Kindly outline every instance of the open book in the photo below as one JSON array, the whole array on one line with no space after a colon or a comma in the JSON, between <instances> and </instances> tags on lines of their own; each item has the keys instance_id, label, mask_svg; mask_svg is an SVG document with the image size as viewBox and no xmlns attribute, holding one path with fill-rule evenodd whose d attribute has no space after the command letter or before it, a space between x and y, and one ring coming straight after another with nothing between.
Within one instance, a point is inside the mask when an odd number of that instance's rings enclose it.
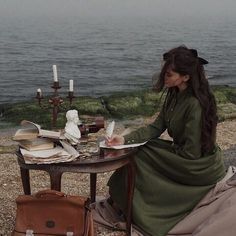
<instances>
[{"instance_id":1,"label":"open book","mask_svg":"<svg viewBox=\"0 0 236 236\"><path fill-rule=\"evenodd\" d=\"M41 129L41 126L37 124L30 121L24 120L22 122L21 120L21 125L25 127L21 129L18 129L13 137L13 140L19 141L20 140L25 140L34 139L38 137L43 137L55 139L60 139L61 137L61 132L54 131Z\"/></svg>"}]
</instances>

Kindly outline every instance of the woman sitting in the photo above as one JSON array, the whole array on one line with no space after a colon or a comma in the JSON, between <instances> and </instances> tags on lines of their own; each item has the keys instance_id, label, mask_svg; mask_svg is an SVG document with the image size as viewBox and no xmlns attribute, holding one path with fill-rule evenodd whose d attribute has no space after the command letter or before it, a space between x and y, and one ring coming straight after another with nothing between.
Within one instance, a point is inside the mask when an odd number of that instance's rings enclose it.
<instances>
[{"instance_id":1,"label":"woman sitting","mask_svg":"<svg viewBox=\"0 0 236 236\"><path fill-rule=\"evenodd\" d=\"M154 236L164 236L180 221L193 210L193 209L206 194L214 187L216 183L224 177L226 173L222 159L221 150L216 144L216 133L217 119L215 98L209 88L208 82L206 78L203 65L209 62L199 57L197 51L184 46L180 46L169 51L163 55L164 63L156 87L158 91L162 91L165 87L167 91L164 104L158 117L153 123L124 136L115 135L107 139L107 145L117 145L143 142L148 141L145 145L139 147L135 160L137 168L133 202L133 222L146 232ZM112 199L124 213L126 209L126 168L121 168L112 175L108 183L110 190L110 194ZM160 140L159 137L166 129L174 141Z\"/></svg>"}]
</instances>

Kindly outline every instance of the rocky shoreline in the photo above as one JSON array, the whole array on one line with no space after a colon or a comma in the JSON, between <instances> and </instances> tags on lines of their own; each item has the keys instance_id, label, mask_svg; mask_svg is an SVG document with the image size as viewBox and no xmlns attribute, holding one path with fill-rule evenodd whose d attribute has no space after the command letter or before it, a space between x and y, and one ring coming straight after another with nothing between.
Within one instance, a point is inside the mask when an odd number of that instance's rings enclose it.
<instances>
[{"instance_id":1,"label":"rocky shoreline","mask_svg":"<svg viewBox=\"0 0 236 236\"><path fill-rule=\"evenodd\" d=\"M68 101L65 101L59 108L57 123L56 128L63 128L66 122L65 115L66 111L70 109L75 109L79 111L79 116L88 115L95 116L100 115L105 117L108 119L117 119L121 120L134 119L138 117L149 117L154 115L160 108L165 96L150 89L148 89L139 91L114 93L113 95L94 98L96 97L78 97L74 99L71 106ZM52 108L48 102L48 98L44 98L41 102L41 107L35 100L11 104L4 104L0 105L0 129L19 125L20 121L24 119L32 121L39 124L44 128L51 128ZM216 98L218 113L220 121L236 118L236 87L222 86L213 86L212 90Z\"/></svg>"},{"instance_id":2,"label":"rocky shoreline","mask_svg":"<svg viewBox=\"0 0 236 236\"><path fill-rule=\"evenodd\" d=\"M11 235L11 232L14 226L15 212L15 199L18 195L23 193L21 182L20 173L15 154L14 153L18 144L11 140L11 136L15 133L16 128L12 128L11 130L6 130L0 134L0 147L5 147L6 149L1 151L0 160L0 185L1 189L0 204L0 235L5 236ZM228 120L218 124L217 133L217 141L224 153L226 165L236 165L236 120ZM70 194L89 196L89 176L85 174L80 174L64 173L62 181L62 191ZM32 187L32 193L36 192L42 189L49 188L49 176L42 171L31 171ZM116 133L120 133L124 131L125 128L129 127L133 129L146 124L152 121L154 117L144 119L140 118L134 120L118 121L116 127ZM97 194L101 196L107 196L108 191L106 183L112 173L98 174ZM98 236L121 236L126 235L122 232L113 232L99 226L97 228ZM103 129L96 134L92 134L96 136L103 136ZM166 133L162 138L168 138Z\"/></svg>"}]
</instances>

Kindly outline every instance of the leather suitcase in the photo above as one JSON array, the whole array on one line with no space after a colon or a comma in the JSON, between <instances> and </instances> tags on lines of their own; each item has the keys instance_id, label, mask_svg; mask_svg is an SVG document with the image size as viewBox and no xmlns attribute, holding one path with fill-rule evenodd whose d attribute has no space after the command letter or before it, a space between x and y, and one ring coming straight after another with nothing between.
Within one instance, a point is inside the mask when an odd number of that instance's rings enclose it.
<instances>
[{"instance_id":1,"label":"leather suitcase","mask_svg":"<svg viewBox=\"0 0 236 236\"><path fill-rule=\"evenodd\" d=\"M76 236L94 236L93 222L88 199L80 196L72 196L53 190L44 190L39 192L34 195L22 195L18 196L16 200L17 208L15 228L11 236L20 236L24 235L29 236Z\"/></svg>"}]
</instances>

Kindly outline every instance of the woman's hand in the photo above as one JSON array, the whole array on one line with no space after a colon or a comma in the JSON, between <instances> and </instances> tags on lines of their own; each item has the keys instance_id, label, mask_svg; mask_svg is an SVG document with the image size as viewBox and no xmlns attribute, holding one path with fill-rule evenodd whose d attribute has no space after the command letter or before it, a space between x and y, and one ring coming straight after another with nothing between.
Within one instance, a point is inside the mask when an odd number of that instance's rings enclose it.
<instances>
[{"instance_id":1,"label":"woman's hand","mask_svg":"<svg viewBox=\"0 0 236 236\"><path fill-rule=\"evenodd\" d=\"M107 146L112 146L123 145L125 141L124 137L119 135L114 135L110 138L106 137L106 141L105 142Z\"/></svg>"}]
</instances>

